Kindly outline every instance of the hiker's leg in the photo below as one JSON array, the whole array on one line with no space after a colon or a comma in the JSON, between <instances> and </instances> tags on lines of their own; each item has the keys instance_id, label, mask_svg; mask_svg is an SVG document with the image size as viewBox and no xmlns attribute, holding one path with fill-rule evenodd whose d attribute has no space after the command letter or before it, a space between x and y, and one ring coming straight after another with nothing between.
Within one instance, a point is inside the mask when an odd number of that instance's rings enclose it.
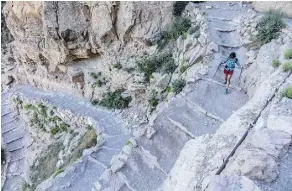
<instances>
[{"instance_id":1,"label":"hiker's leg","mask_svg":"<svg viewBox=\"0 0 292 191\"><path fill-rule=\"evenodd\" d=\"M225 74L225 85L227 82L227 74Z\"/></svg>"},{"instance_id":2,"label":"hiker's leg","mask_svg":"<svg viewBox=\"0 0 292 191\"><path fill-rule=\"evenodd\" d=\"M227 78L226 89L228 89L230 84L231 75L229 74L228 73Z\"/></svg>"}]
</instances>

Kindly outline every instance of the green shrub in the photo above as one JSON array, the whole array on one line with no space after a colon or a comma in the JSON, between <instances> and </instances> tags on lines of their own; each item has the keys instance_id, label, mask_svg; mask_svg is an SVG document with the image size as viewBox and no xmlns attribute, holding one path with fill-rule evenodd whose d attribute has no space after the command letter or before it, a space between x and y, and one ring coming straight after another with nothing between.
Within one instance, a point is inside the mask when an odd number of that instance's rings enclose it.
<instances>
[{"instance_id":1,"label":"green shrub","mask_svg":"<svg viewBox=\"0 0 292 191\"><path fill-rule=\"evenodd\" d=\"M188 30L191 26L191 21L189 19L182 17L175 17L173 22L169 30L165 31L162 32L162 39L168 42L173 39L176 39L181 35L185 33L187 33Z\"/></svg>"},{"instance_id":2,"label":"green shrub","mask_svg":"<svg viewBox=\"0 0 292 191\"><path fill-rule=\"evenodd\" d=\"M117 69L121 69L122 68L122 64L121 66L120 62L117 63L112 66Z\"/></svg>"},{"instance_id":3,"label":"green shrub","mask_svg":"<svg viewBox=\"0 0 292 191\"><path fill-rule=\"evenodd\" d=\"M93 130L94 129L92 125L87 125L86 129L87 128L89 130Z\"/></svg>"},{"instance_id":4,"label":"green shrub","mask_svg":"<svg viewBox=\"0 0 292 191\"><path fill-rule=\"evenodd\" d=\"M287 62L282 65L283 67L283 71L286 72L290 71L292 68L292 62Z\"/></svg>"},{"instance_id":5,"label":"green shrub","mask_svg":"<svg viewBox=\"0 0 292 191\"><path fill-rule=\"evenodd\" d=\"M256 37L257 41L259 41L262 45L267 43L271 41L273 39L277 38L279 35L280 30L286 27L286 23L284 22L282 18L284 15L282 12L278 11L271 11L267 13L266 13L264 17L260 19L260 20L257 24L256 30L257 28L258 33Z\"/></svg>"},{"instance_id":6,"label":"green shrub","mask_svg":"<svg viewBox=\"0 0 292 191\"><path fill-rule=\"evenodd\" d=\"M61 123L59 127L61 131L67 131L67 128L71 125L69 125L66 123L62 123L62 125Z\"/></svg>"},{"instance_id":7,"label":"green shrub","mask_svg":"<svg viewBox=\"0 0 292 191\"><path fill-rule=\"evenodd\" d=\"M98 74L92 72L88 75L91 77L95 79L99 79L97 78L101 76L101 72L96 73Z\"/></svg>"},{"instance_id":8,"label":"green shrub","mask_svg":"<svg viewBox=\"0 0 292 191\"><path fill-rule=\"evenodd\" d=\"M292 86L287 88L282 92L282 96L284 97L288 97L286 98L292 99Z\"/></svg>"},{"instance_id":9,"label":"green shrub","mask_svg":"<svg viewBox=\"0 0 292 191\"><path fill-rule=\"evenodd\" d=\"M173 8L173 15L178 16L180 16L184 10L186 6L189 2L187 1L176 1L175 3L174 1Z\"/></svg>"},{"instance_id":10,"label":"green shrub","mask_svg":"<svg viewBox=\"0 0 292 191\"><path fill-rule=\"evenodd\" d=\"M171 53L160 53L162 54L155 55L148 58L145 58L137 63L138 69L140 72L144 73L145 77L147 82L149 82L150 77L154 71L155 72L161 70L162 73L171 73L175 70L176 66L174 62L174 60Z\"/></svg>"},{"instance_id":11,"label":"green shrub","mask_svg":"<svg viewBox=\"0 0 292 191\"><path fill-rule=\"evenodd\" d=\"M55 128L50 129L51 136L52 135L54 135L58 133L59 131L59 127L57 126L53 127Z\"/></svg>"},{"instance_id":12,"label":"green shrub","mask_svg":"<svg viewBox=\"0 0 292 191\"><path fill-rule=\"evenodd\" d=\"M27 110L32 108L32 105L31 104L27 104L22 107Z\"/></svg>"},{"instance_id":13,"label":"green shrub","mask_svg":"<svg viewBox=\"0 0 292 191\"><path fill-rule=\"evenodd\" d=\"M100 102L96 99L95 99L91 101L92 105L96 105Z\"/></svg>"},{"instance_id":14,"label":"green shrub","mask_svg":"<svg viewBox=\"0 0 292 191\"><path fill-rule=\"evenodd\" d=\"M54 115L54 111L52 110L50 110L50 115L53 116Z\"/></svg>"},{"instance_id":15,"label":"green shrub","mask_svg":"<svg viewBox=\"0 0 292 191\"><path fill-rule=\"evenodd\" d=\"M107 108L112 109L122 109L127 107L131 100L131 97L123 98L122 95L121 95L124 90L116 90L116 91L108 93L105 98L98 103L100 105Z\"/></svg>"},{"instance_id":16,"label":"green shrub","mask_svg":"<svg viewBox=\"0 0 292 191\"><path fill-rule=\"evenodd\" d=\"M187 32L184 32L182 35L182 39L186 39L187 37Z\"/></svg>"},{"instance_id":17,"label":"green shrub","mask_svg":"<svg viewBox=\"0 0 292 191\"><path fill-rule=\"evenodd\" d=\"M150 92L148 101L150 106L152 107L150 108L156 108L157 104L158 106L158 102L159 100L157 98L157 96L158 92L154 90L150 90L152 91Z\"/></svg>"},{"instance_id":18,"label":"green shrub","mask_svg":"<svg viewBox=\"0 0 292 191\"><path fill-rule=\"evenodd\" d=\"M274 59L272 62L272 66L276 68L280 66L281 63L280 62L278 59Z\"/></svg>"},{"instance_id":19,"label":"green shrub","mask_svg":"<svg viewBox=\"0 0 292 191\"><path fill-rule=\"evenodd\" d=\"M164 74L170 74L174 72L177 67L173 58L169 56L168 56L161 62L163 62L162 65L161 72Z\"/></svg>"},{"instance_id":20,"label":"green shrub","mask_svg":"<svg viewBox=\"0 0 292 191\"><path fill-rule=\"evenodd\" d=\"M55 172L53 176L54 178L59 174L63 172L64 172L64 170L60 168L61 169L59 169Z\"/></svg>"},{"instance_id":21,"label":"green shrub","mask_svg":"<svg viewBox=\"0 0 292 191\"><path fill-rule=\"evenodd\" d=\"M286 51L284 55L284 58L288 60L288 59L292 59L292 49L290 49Z\"/></svg>"},{"instance_id":22,"label":"green shrub","mask_svg":"<svg viewBox=\"0 0 292 191\"><path fill-rule=\"evenodd\" d=\"M32 189L32 187L28 184L30 183L28 183L24 181L24 182L21 183L21 191L31 191Z\"/></svg>"},{"instance_id":23,"label":"green shrub","mask_svg":"<svg viewBox=\"0 0 292 191\"><path fill-rule=\"evenodd\" d=\"M100 87L104 84L103 83L102 81L98 79L93 85L93 87Z\"/></svg>"},{"instance_id":24,"label":"green shrub","mask_svg":"<svg viewBox=\"0 0 292 191\"><path fill-rule=\"evenodd\" d=\"M172 92L173 91L171 87L167 87L167 92Z\"/></svg>"},{"instance_id":25,"label":"green shrub","mask_svg":"<svg viewBox=\"0 0 292 191\"><path fill-rule=\"evenodd\" d=\"M183 79L179 79L175 80L172 84L173 93L174 91L176 95L177 94L180 93L186 84L185 80Z\"/></svg>"},{"instance_id":26,"label":"green shrub","mask_svg":"<svg viewBox=\"0 0 292 191\"><path fill-rule=\"evenodd\" d=\"M182 67L181 65L180 72L183 73L187 70L188 66L184 65Z\"/></svg>"}]
</instances>

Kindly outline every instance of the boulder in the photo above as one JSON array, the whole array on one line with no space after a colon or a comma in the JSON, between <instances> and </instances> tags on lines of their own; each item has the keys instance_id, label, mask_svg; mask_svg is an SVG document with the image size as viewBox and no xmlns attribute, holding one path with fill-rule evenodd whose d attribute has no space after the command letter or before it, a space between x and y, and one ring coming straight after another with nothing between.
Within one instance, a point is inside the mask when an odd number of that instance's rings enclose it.
<instances>
[{"instance_id":1,"label":"boulder","mask_svg":"<svg viewBox=\"0 0 292 191\"><path fill-rule=\"evenodd\" d=\"M292 18L292 2L286 1L288 2L274 1L268 1L264 2L258 1L256 1L252 3L252 5L254 8L256 10L260 12L267 12L271 10L280 10L284 12L288 17Z\"/></svg>"}]
</instances>

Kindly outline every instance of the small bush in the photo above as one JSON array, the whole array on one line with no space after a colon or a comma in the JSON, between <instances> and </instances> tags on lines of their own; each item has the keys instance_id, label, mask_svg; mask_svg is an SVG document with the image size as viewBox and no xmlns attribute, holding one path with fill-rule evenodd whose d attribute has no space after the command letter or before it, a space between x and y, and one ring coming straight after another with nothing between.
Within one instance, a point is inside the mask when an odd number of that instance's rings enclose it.
<instances>
[{"instance_id":1,"label":"small bush","mask_svg":"<svg viewBox=\"0 0 292 191\"><path fill-rule=\"evenodd\" d=\"M292 49L290 49L286 51L284 55L284 58L288 60L288 59L292 59Z\"/></svg>"},{"instance_id":2,"label":"small bush","mask_svg":"<svg viewBox=\"0 0 292 191\"><path fill-rule=\"evenodd\" d=\"M171 57L165 57L167 58L163 61L161 71L163 74L167 74L165 73L169 74L173 73L177 67L175 63L173 58Z\"/></svg>"},{"instance_id":3,"label":"small bush","mask_svg":"<svg viewBox=\"0 0 292 191\"><path fill-rule=\"evenodd\" d=\"M89 130L93 130L94 129L92 125L87 125L86 129L87 128Z\"/></svg>"},{"instance_id":4,"label":"small bush","mask_svg":"<svg viewBox=\"0 0 292 191\"><path fill-rule=\"evenodd\" d=\"M144 73L146 81L149 82L149 80L153 72L155 72L161 70L162 73L171 73L175 70L176 66L174 62L174 60L171 53L162 53L162 54L151 56L153 57L146 58L142 60L137 63L138 69L140 72Z\"/></svg>"},{"instance_id":5,"label":"small bush","mask_svg":"<svg viewBox=\"0 0 292 191\"><path fill-rule=\"evenodd\" d=\"M292 62L287 62L283 64L283 71L286 72L290 71L292 68Z\"/></svg>"},{"instance_id":6,"label":"small bush","mask_svg":"<svg viewBox=\"0 0 292 191\"><path fill-rule=\"evenodd\" d=\"M51 136L52 135L54 135L58 133L59 131L59 127L57 126L53 127L55 128L50 129Z\"/></svg>"},{"instance_id":7,"label":"small bush","mask_svg":"<svg viewBox=\"0 0 292 191\"><path fill-rule=\"evenodd\" d=\"M119 62L113 65L113 67L117 69L121 69L122 67L122 66Z\"/></svg>"},{"instance_id":8,"label":"small bush","mask_svg":"<svg viewBox=\"0 0 292 191\"><path fill-rule=\"evenodd\" d=\"M67 128L71 126L65 123L62 123L62 125L61 123L59 127L61 131L67 131Z\"/></svg>"},{"instance_id":9,"label":"small bush","mask_svg":"<svg viewBox=\"0 0 292 191\"><path fill-rule=\"evenodd\" d=\"M59 174L63 172L64 172L64 170L60 168L61 169L59 169L55 172L53 176L54 178Z\"/></svg>"},{"instance_id":10,"label":"small bush","mask_svg":"<svg viewBox=\"0 0 292 191\"><path fill-rule=\"evenodd\" d=\"M180 72L183 73L187 70L188 66L184 65L182 67L181 65Z\"/></svg>"},{"instance_id":11,"label":"small bush","mask_svg":"<svg viewBox=\"0 0 292 191\"><path fill-rule=\"evenodd\" d=\"M92 105L96 105L100 102L96 99L95 99L91 101Z\"/></svg>"},{"instance_id":12,"label":"small bush","mask_svg":"<svg viewBox=\"0 0 292 191\"><path fill-rule=\"evenodd\" d=\"M276 68L280 66L281 63L280 62L278 59L274 59L272 62L272 66Z\"/></svg>"},{"instance_id":13,"label":"small bush","mask_svg":"<svg viewBox=\"0 0 292 191\"><path fill-rule=\"evenodd\" d=\"M102 81L98 79L93 85L93 87L100 87L104 84L103 83Z\"/></svg>"},{"instance_id":14,"label":"small bush","mask_svg":"<svg viewBox=\"0 0 292 191\"><path fill-rule=\"evenodd\" d=\"M157 104L158 106L158 102L159 100L157 98L157 96L158 92L154 90L150 90L152 91L150 92L148 101L150 106L152 107L150 108L156 108Z\"/></svg>"},{"instance_id":15,"label":"small bush","mask_svg":"<svg viewBox=\"0 0 292 191\"><path fill-rule=\"evenodd\" d=\"M187 32L184 32L182 35L182 39L186 39L187 37Z\"/></svg>"},{"instance_id":16,"label":"small bush","mask_svg":"<svg viewBox=\"0 0 292 191\"><path fill-rule=\"evenodd\" d=\"M105 98L98 103L100 105L107 108L112 109L122 109L127 107L131 100L131 97L123 98L122 95L121 95L124 90L116 90L116 91L108 93Z\"/></svg>"},{"instance_id":17,"label":"small bush","mask_svg":"<svg viewBox=\"0 0 292 191\"><path fill-rule=\"evenodd\" d=\"M22 182L21 187L21 191L31 191L32 189L30 185L26 182Z\"/></svg>"},{"instance_id":18,"label":"small bush","mask_svg":"<svg viewBox=\"0 0 292 191\"><path fill-rule=\"evenodd\" d=\"M27 110L32 108L32 105L31 104L27 104L22 107Z\"/></svg>"},{"instance_id":19,"label":"small bush","mask_svg":"<svg viewBox=\"0 0 292 191\"><path fill-rule=\"evenodd\" d=\"M186 84L185 80L183 79L179 79L175 80L172 84L173 93L174 91L176 95L177 94L180 93Z\"/></svg>"},{"instance_id":20,"label":"small bush","mask_svg":"<svg viewBox=\"0 0 292 191\"><path fill-rule=\"evenodd\" d=\"M101 72L96 73L98 74L92 72L88 75L91 77L95 79L98 79L99 76L101 76Z\"/></svg>"},{"instance_id":21,"label":"small bush","mask_svg":"<svg viewBox=\"0 0 292 191\"><path fill-rule=\"evenodd\" d=\"M173 8L173 15L178 16L180 16L184 10L186 6L189 2L187 1L176 1L175 3L174 1Z\"/></svg>"},{"instance_id":22,"label":"small bush","mask_svg":"<svg viewBox=\"0 0 292 191\"><path fill-rule=\"evenodd\" d=\"M284 22L282 18L284 15L282 12L278 11L270 11L259 21L256 28L258 32L257 36L256 37L257 41L259 41L262 45L267 43L271 41L273 39L277 38L279 35L280 30L286 27L286 23Z\"/></svg>"},{"instance_id":23,"label":"small bush","mask_svg":"<svg viewBox=\"0 0 292 191\"><path fill-rule=\"evenodd\" d=\"M292 86L287 88L282 92L282 96L284 97L288 97L286 98L292 99Z\"/></svg>"},{"instance_id":24,"label":"small bush","mask_svg":"<svg viewBox=\"0 0 292 191\"><path fill-rule=\"evenodd\" d=\"M52 110L50 110L50 115L53 116L54 115L54 111Z\"/></svg>"},{"instance_id":25,"label":"small bush","mask_svg":"<svg viewBox=\"0 0 292 191\"><path fill-rule=\"evenodd\" d=\"M181 35L185 33L187 33L188 30L191 26L191 21L189 19L182 17L175 17L173 22L172 25L169 30L165 31L162 32L162 39L163 39L167 42L168 42L173 39L176 39Z\"/></svg>"}]
</instances>

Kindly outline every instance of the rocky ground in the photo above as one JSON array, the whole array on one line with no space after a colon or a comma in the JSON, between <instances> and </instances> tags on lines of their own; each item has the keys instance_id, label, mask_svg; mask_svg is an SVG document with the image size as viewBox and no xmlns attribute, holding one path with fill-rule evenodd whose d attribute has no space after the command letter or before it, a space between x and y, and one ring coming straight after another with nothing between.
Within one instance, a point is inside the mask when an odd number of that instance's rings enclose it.
<instances>
[{"instance_id":1,"label":"rocky ground","mask_svg":"<svg viewBox=\"0 0 292 191\"><path fill-rule=\"evenodd\" d=\"M258 14L250 9L252 5L239 2L205 2L196 5L191 3L185 9L196 21L204 25L200 30L208 30L206 34L200 36L195 43L189 43L194 35L187 34L186 39L177 39L179 68L187 56L190 66L185 73L186 85L181 93L169 96L157 105L156 109L146 120L133 109L111 111L94 106L88 100L75 97L68 93L52 91L44 91L29 85L18 85L2 93L2 141L8 153L8 158L2 178L2 190L19 190L26 179L25 161L27 157L25 139L28 127L12 108L11 96L15 95L28 100L41 100L64 110L68 110L73 115L87 117L91 122L103 141L94 147L83 151L82 157L58 175L51 177L37 186L36 190L126 190L136 191L161 190L197 190L222 191L232 190L236 187L240 190L289 190L292 186L289 180L292 176L289 170L291 162L291 120L291 99L282 98L281 93L283 89L292 85L291 72L283 72L281 68L275 69L265 63L271 63L274 58L282 57L281 53L291 47L290 28L278 39L254 51L245 46L254 29L249 27ZM220 62L229 55L231 51L235 51L241 64L248 68L255 65L261 75L255 76L236 68L231 83L230 93L226 95L222 67L216 72ZM187 52L194 52L204 56L202 60L192 66L194 60L198 59L199 55ZM265 72L271 75L266 79L262 77ZM176 71L171 78L177 78ZM201 49L209 53L203 55ZM243 25L241 19L246 20Z\"/></svg>"}]
</instances>

